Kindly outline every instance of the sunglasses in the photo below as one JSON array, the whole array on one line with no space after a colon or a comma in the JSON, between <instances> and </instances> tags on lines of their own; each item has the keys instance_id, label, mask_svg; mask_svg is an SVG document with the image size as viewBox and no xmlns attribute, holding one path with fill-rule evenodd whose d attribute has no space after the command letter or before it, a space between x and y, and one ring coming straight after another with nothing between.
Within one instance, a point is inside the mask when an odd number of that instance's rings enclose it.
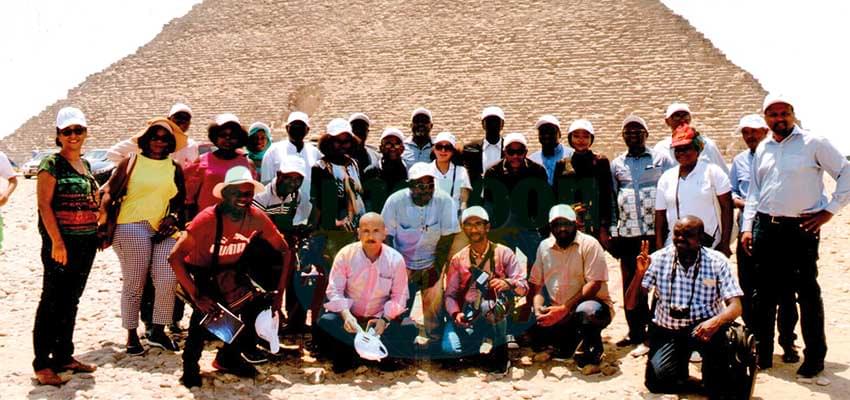
<instances>
[{"instance_id":1,"label":"sunglasses","mask_svg":"<svg viewBox=\"0 0 850 400\"><path fill-rule=\"evenodd\" d=\"M86 134L87 132L87 128L82 127L79 127L75 128L67 128L59 131L59 134L66 137L70 136L73 134L80 136Z\"/></svg>"},{"instance_id":2,"label":"sunglasses","mask_svg":"<svg viewBox=\"0 0 850 400\"><path fill-rule=\"evenodd\" d=\"M382 147L389 148L401 148L403 147L403 143L395 143L387 141L381 144Z\"/></svg>"},{"instance_id":3,"label":"sunglasses","mask_svg":"<svg viewBox=\"0 0 850 400\"><path fill-rule=\"evenodd\" d=\"M521 155L526 154L527 150L525 149L506 149L505 151L507 155Z\"/></svg>"},{"instance_id":4,"label":"sunglasses","mask_svg":"<svg viewBox=\"0 0 850 400\"><path fill-rule=\"evenodd\" d=\"M415 183L417 184L412 184L410 187L417 190L422 191L427 190L431 190L435 188L435 184L433 183Z\"/></svg>"},{"instance_id":5,"label":"sunglasses","mask_svg":"<svg viewBox=\"0 0 850 400\"><path fill-rule=\"evenodd\" d=\"M149 141L157 141L167 143L173 142L174 140L171 136L167 135L163 135L165 136L152 136Z\"/></svg>"},{"instance_id":6,"label":"sunglasses","mask_svg":"<svg viewBox=\"0 0 850 400\"><path fill-rule=\"evenodd\" d=\"M434 148L439 151L453 151L454 149L455 148L451 145L449 144L436 144Z\"/></svg>"}]
</instances>

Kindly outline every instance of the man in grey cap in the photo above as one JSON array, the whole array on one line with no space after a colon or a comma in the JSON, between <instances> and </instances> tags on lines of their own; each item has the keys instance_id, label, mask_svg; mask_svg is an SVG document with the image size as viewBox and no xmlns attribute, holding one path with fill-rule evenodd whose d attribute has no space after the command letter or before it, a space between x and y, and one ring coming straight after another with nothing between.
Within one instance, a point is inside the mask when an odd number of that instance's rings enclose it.
<instances>
[{"instance_id":1,"label":"man in grey cap","mask_svg":"<svg viewBox=\"0 0 850 400\"><path fill-rule=\"evenodd\" d=\"M796 374L809 378L818 375L823 369L827 349L824 328L824 309L820 287L817 281L818 269L817 262L821 227L850 202L850 162L825 138L810 133L798 127L792 103L782 95L767 95L762 110L771 133L758 146L752 162L752 173L744 216L741 242L744 250L753 254L755 259L756 283L753 300L756 318L755 333L758 344L759 364L763 369L772 366L774 323L779 293L796 289L800 307L801 325L805 345L803 362ZM824 171L837 181L831 200L826 197L823 182Z\"/></svg>"},{"instance_id":2,"label":"man in grey cap","mask_svg":"<svg viewBox=\"0 0 850 400\"><path fill-rule=\"evenodd\" d=\"M402 158L407 168L410 169L415 163L419 162L430 163L433 146L430 134L433 126L431 111L425 108L421 107L413 111L411 125L412 137L404 143L405 149Z\"/></svg>"}]
</instances>

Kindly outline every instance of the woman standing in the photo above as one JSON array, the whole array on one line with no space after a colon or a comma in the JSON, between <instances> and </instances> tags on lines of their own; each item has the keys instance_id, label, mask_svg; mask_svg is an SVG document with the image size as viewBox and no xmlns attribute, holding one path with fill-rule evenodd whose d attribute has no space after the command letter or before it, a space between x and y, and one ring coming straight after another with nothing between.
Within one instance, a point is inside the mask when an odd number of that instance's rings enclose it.
<instances>
[{"instance_id":1,"label":"woman standing","mask_svg":"<svg viewBox=\"0 0 850 400\"><path fill-rule=\"evenodd\" d=\"M257 175L261 175L261 171L262 161L266 151L270 148L272 140L270 127L264 123L260 122L255 122L248 128L248 135L246 147L248 154L248 159L253 163Z\"/></svg>"},{"instance_id":2,"label":"woman standing","mask_svg":"<svg viewBox=\"0 0 850 400\"><path fill-rule=\"evenodd\" d=\"M216 146L216 150L202 155L192 164L185 169L186 189L187 198L186 203L189 210L188 220L205 208L217 204L218 200L211 194L215 185L224 181L226 171L235 166L246 166L256 176L252 162L247 159L242 149L246 144L248 135L235 115L227 113L216 116L214 123L208 127L208 137L211 143Z\"/></svg>"},{"instance_id":3,"label":"woman standing","mask_svg":"<svg viewBox=\"0 0 850 400\"><path fill-rule=\"evenodd\" d=\"M105 187L101 215L106 215L107 206L117 202L119 208L113 240L113 247L121 263L123 282L121 301L122 325L127 331L126 352L131 355L140 355L144 353L137 331L142 294L147 277L150 273L154 286L153 326L151 334L147 337L149 345L172 351L180 350L175 342L164 333L164 326L172 321L176 280L167 258L176 240L174 236L183 225L182 217L185 198L183 173L179 165L170 158L170 154L185 147L186 141L179 127L166 118L157 118L149 121L147 128L132 138L138 145L141 154L124 158Z\"/></svg>"},{"instance_id":4,"label":"woman standing","mask_svg":"<svg viewBox=\"0 0 850 400\"><path fill-rule=\"evenodd\" d=\"M459 159L460 152L456 147L457 142L455 136L449 132L441 132L437 136L434 142L434 160L431 164L435 171L435 181L437 189L441 190L447 194L453 199L455 210L459 215L467 206L467 201L472 188L471 183L466 168L454 162L456 158Z\"/></svg>"},{"instance_id":5,"label":"woman standing","mask_svg":"<svg viewBox=\"0 0 850 400\"><path fill-rule=\"evenodd\" d=\"M39 216L39 229L42 239L41 259L44 267L43 287L35 318L33 333L33 345L35 356L33 365L39 384L59 385L69 380L56 373L68 370L75 372L93 372L97 366L84 364L73 358L74 346L72 341L79 299L84 290L97 248L98 188L87 161L81 157L81 149L87 135L87 123L84 115L78 108L66 107L59 111L56 121L56 144L62 149L57 153L46 157L39 166L37 189L37 197Z\"/></svg>"}]
</instances>

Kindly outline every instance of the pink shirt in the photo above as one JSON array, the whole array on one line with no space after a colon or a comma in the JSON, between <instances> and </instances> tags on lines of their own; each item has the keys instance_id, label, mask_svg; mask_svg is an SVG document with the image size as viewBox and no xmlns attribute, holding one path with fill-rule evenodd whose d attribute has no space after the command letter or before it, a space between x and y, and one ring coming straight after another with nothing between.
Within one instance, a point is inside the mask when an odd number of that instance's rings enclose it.
<instances>
[{"instance_id":1,"label":"pink shirt","mask_svg":"<svg viewBox=\"0 0 850 400\"><path fill-rule=\"evenodd\" d=\"M186 192L186 204L198 204L198 210L202 210L212 205L218 204L219 200L213 196L212 191L216 184L223 182L228 169L237 166L244 166L250 169L255 180L257 178L255 169L252 162L247 159L243 154L238 154L234 159L226 160L216 157L211 151L202 155L194 162L184 169Z\"/></svg>"},{"instance_id":2,"label":"pink shirt","mask_svg":"<svg viewBox=\"0 0 850 400\"><path fill-rule=\"evenodd\" d=\"M328 301L324 306L329 312L340 312L348 309L355 317L384 317L388 319L394 319L406 310L406 303L408 298L407 271L402 254L383 243L381 253L374 263L366 256L360 241L345 246L336 255L329 277L329 281L326 293Z\"/></svg>"},{"instance_id":3,"label":"pink shirt","mask_svg":"<svg viewBox=\"0 0 850 400\"><path fill-rule=\"evenodd\" d=\"M445 303L446 310L450 316L461 311L461 307L468 302L474 302L481 294L472 284L467 291L467 286L472 275L470 271L471 266L470 251L470 246L466 246L453 256L448 266L446 278ZM518 263L514 253L508 248L500 244L495 244L493 259L495 266L495 278L505 279L513 286L516 294L523 295L527 292L528 286L525 278L526 272L524 266ZM485 271L493 271L494 267L486 259L481 268Z\"/></svg>"}]
</instances>

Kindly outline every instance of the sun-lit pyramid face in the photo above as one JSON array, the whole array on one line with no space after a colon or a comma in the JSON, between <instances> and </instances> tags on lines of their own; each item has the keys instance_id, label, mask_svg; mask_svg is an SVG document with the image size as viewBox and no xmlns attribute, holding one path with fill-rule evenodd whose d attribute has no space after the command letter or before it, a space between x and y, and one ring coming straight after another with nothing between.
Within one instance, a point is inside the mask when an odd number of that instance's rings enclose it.
<instances>
[{"instance_id":1,"label":"sun-lit pyramid face","mask_svg":"<svg viewBox=\"0 0 850 400\"><path fill-rule=\"evenodd\" d=\"M540 115L551 113L565 123L583 117L592 122L597 136L592 149L610 154L624 150L619 125L628 113L637 113L649 122L649 146L671 133L664 123L664 110L671 101L687 101L693 112L693 125L730 156L743 146L733 132L740 116L753 111L766 93L751 75L730 62L683 19L658 2L631 0L602 0L593 2L496 0L489 2L448 2L426 8L416 2L390 2L377 6L341 1L251 1L224 0L203 3L164 27L162 33L134 54L89 77L63 99L23 125L0 146L21 160L33 148L52 148L52 136L32 132L51 132L56 110L69 103L81 107L91 122L90 146L107 147L137 130L146 119L166 113L174 102L186 102L194 111L190 137L206 142L205 128L216 113L233 112L243 121L268 121L274 141L285 137L285 118L293 109L308 112L314 126L323 126L331 119L358 111L368 113L375 128L366 141L376 146L382 127L399 126L410 137L410 112L423 105L433 112L433 132L452 131L461 143L484 137L479 114L485 106L498 105L505 111L504 132L522 132L530 137L529 152L539 149L533 124ZM307 139L313 139L322 129L311 129Z\"/></svg>"}]
</instances>

